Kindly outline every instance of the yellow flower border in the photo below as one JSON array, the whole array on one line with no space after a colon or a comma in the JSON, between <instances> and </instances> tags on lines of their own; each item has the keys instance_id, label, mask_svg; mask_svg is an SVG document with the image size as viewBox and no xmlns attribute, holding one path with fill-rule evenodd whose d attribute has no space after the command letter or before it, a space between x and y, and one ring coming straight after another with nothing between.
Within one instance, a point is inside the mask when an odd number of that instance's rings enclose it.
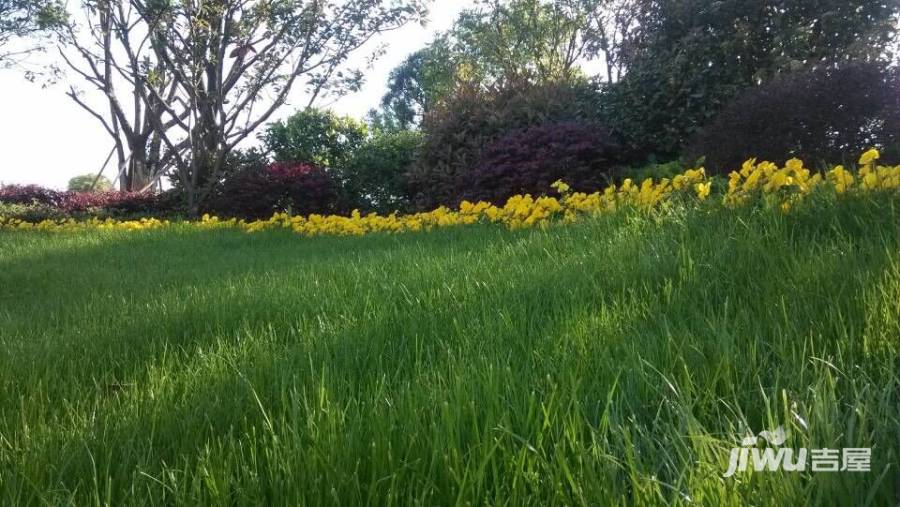
<instances>
[{"instance_id":1,"label":"yellow flower border","mask_svg":"<svg viewBox=\"0 0 900 507\"><path fill-rule=\"evenodd\" d=\"M247 221L204 215L201 220L189 224L200 229L232 228L251 233L274 229L287 229L306 236L329 235L361 235L377 232L389 233L410 232L483 222L499 223L511 229L542 227L554 221L571 222L582 216L610 212L625 207L650 209L678 195L703 201L711 195L712 185L703 168L687 170L671 179L648 179L637 185L629 178L619 186L613 185L594 193L573 192L567 183L558 181L551 186L559 196L534 197L528 194L512 196L502 207L486 202L462 202L458 210L442 207L429 212L402 215L395 212L389 215L366 214L355 211L349 216L327 215L292 216L286 213L277 213L267 220ZM750 160L744 163L741 169L730 174L723 204L730 207L744 206L752 202L771 202L787 212L816 188L827 187L840 196L849 192L900 191L900 166L878 166L879 152L873 149L863 154L859 162L860 168L857 175L839 165L823 174L807 169L799 159L790 159L782 168L771 162ZM30 230L55 232L101 230L153 230L172 226L173 222L151 218L136 220L50 220L34 223L0 217L0 230Z\"/></svg>"}]
</instances>

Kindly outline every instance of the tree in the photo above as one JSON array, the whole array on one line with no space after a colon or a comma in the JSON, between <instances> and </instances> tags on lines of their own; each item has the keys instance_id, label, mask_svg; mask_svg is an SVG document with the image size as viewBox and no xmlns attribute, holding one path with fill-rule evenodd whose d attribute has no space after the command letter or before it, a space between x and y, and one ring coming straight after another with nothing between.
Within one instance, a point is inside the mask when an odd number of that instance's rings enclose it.
<instances>
[{"instance_id":1,"label":"tree","mask_svg":"<svg viewBox=\"0 0 900 507\"><path fill-rule=\"evenodd\" d=\"M115 153L118 164L117 178L121 191L141 191L166 172L172 160L171 152L164 158L161 133L176 124L175 119L162 122L159 112L162 97L175 98L174 80L167 71L166 64L158 58L158 38L147 21L141 17L133 5L121 2L86 0L81 5L79 16L69 16L70 22L63 25L58 32L58 52L68 68L86 82L88 90L97 92L104 107L94 106L85 95L85 91L72 82L67 92L69 97L100 122L113 141L114 146L110 156Z\"/></svg>"},{"instance_id":2,"label":"tree","mask_svg":"<svg viewBox=\"0 0 900 507\"><path fill-rule=\"evenodd\" d=\"M339 96L349 90L358 89L362 79L361 71L346 68L347 59L379 33L397 28L424 15L423 0L400 0L389 3L383 0L187 0L179 3L159 0L88 0L83 6L96 22L86 24L86 30L69 29L67 41L87 64L76 71L109 99L110 115L92 111L104 124L120 145L127 145L132 160L149 153L158 167L151 172L154 178L171 169L192 213L196 213L221 176L231 150L255 132L285 102L295 85L304 84L309 106L325 95ZM127 119L113 84L123 82L134 105L132 118Z\"/></svg>"},{"instance_id":3,"label":"tree","mask_svg":"<svg viewBox=\"0 0 900 507\"><path fill-rule=\"evenodd\" d=\"M481 0L477 9L463 12L452 32L454 46L459 55L460 64L468 67L465 72L489 88L498 89L570 79L579 75L578 62L587 55L587 41L582 36L584 27L563 2L547 2L543 0Z\"/></svg>"},{"instance_id":4,"label":"tree","mask_svg":"<svg viewBox=\"0 0 900 507\"><path fill-rule=\"evenodd\" d=\"M62 5L52 0L0 0L0 67L7 67L20 62L22 58L34 51L41 49L40 45L30 44L11 49L11 43L17 39L28 38L48 30L60 24L65 19L65 13Z\"/></svg>"},{"instance_id":5,"label":"tree","mask_svg":"<svg viewBox=\"0 0 900 507\"><path fill-rule=\"evenodd\" d=\"M619 81L627 70L628 54L634 36L638 29L639 0L562 0L568 12L582 24L587 46L588 55L603 57L606 83L611 84Z\"/></svg>"},{"instance_id":6,"label":"tree","mask_svg":"<svg viewBox=\"0 0 900 507\"><path fill-rule=\"evenodd\" d=\"M371 129L363 123L350 117L340 116L330 111L309 108L297 112L286 119L269 125L260 137L267 151L273 155L276 161L287 163L307 163L322 167L341 185L342 200L359 209L387 213L407 207L408 201L404 187L404 174L413 162L422 142L422 137L418 132Z\"/></svg>"},{"instance_id":7,"label":"tree","mask_svg":"<svg viewBox=\"0 0 900 507\"><path fill-rule=\"evenodd\" d=\"M446 40L439 38L423 49L412 54L397 67L391 71L387 85L387 91L380 104L380 111L374 110L370 113L370 121L374 126L386 130L408 130L419 126L424 116L440 98L445 96L452 90L456 77L456 73L450 52L446 46Z\"/></svg>"},{"instance_id":8,"label":"tree","mask_svg":"<svg viewBox=\"0 0 900 507\"><path fill-rule=\"evenodd\" d=\"M627 70L620 83L611 87L607 101L610 120L634 148L666 158L676 156L687 141L721 109L744 90L764 83L783 73L845 65L849 62L890 59L891 42L897 39L895 25L900 7L899 3L867 0L787 0L776 2L749 2L741 0L638 0L636 4L637 26L631 33L621 57Z\"/></svg>"},{"instance_id":9,"label":"tree","mask_svg":"<svg viewBox=\"0 0 900 507\"><path fill-rule=\"evenodd\" d=\"M573 81L585 76L579 64L600 57L605 61L607 80L614 81L624 72L625 58L620 55L636 22L631 7L635 0L481 0L471 9L464 11L449 31L439 35L424 49L413 54L392 72L388 84L388 90L381 102L381 110L370 114L377 125L389 128L411 128L419 125L425 115L439 103L460 88L478 87L493 92L564 81Z\"/></svg>"},{"instance_id":10,"label":"tree","mask_svg":"<svg viewBox=\"0 0 900 507\"><path fill-rule=\"evenodd\" d=\"M68 183L67 190L75 192L107 191L112 189L112 182L110 182L108 178L94 174L86 174L71 178Z\"/></svg>"},{"instance_id":11,"label":"tree","mask_svg":"<svg viewBox=\"0 0 900 507\"><path fill-rule=\"evenodd\" d=\"M502 203L514 195L530 194L534 196L552 193L553 182L563 180L576 191L590 193L601 189L612 178L621 162L621 153L609 134L602 126L589 122L573 121L560 123L549 123L510 132L488 145L472 170L459 182L460 196L472 202L482 201Z\"/></svg>"}]
</instances>

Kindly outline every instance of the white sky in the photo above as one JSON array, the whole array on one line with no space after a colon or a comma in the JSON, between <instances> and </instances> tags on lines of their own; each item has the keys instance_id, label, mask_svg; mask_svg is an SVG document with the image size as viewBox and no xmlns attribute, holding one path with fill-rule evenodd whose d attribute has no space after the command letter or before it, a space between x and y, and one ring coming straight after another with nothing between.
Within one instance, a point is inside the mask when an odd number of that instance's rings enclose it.
<instances>
[{"instance_id":1,"label":"white sky","mask_svg":"<svg viewBox=\"0 0 900 507\"><path fill-rule=\"evenodd\" d=\"M27 184L32 183L64 190L70 177L98 171L112 147L112 141L97 121L65 95L66 83L62 82L45 89L38 83L31 83L24 79L20 71L0 69L0 184ZM344 97L330 107L337 112L361 118L371 109L377 106L384 93L389 72L410 54L426 45L436 32L448 30L461 10L473 4L473 0L435 0L430 10L430 23L425 27L413 23L398 31L386 33L368 49L374 49L375 44L387 44L387 51L366 74L366 84L360 92ZM303 91L298 88L292 96L295 100L279 110L273 120L289 115L295 108L304 106ZM111 178L115 176L113 162L105 174Z\"/></svg>"}]
</instances>

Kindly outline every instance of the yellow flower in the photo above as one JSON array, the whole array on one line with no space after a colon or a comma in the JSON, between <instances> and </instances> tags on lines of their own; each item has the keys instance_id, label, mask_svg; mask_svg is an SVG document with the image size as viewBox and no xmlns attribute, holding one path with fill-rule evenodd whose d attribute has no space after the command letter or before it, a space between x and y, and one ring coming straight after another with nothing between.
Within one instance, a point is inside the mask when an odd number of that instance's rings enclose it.
<instances>
[{"instance_id":1,"label":"yellow flower","mask_svg":"<svg viewBox=\"0 0 900 507\"><path fill-rule=\"evenodd\" d=\"M739 188L742 177L741 173L737 172L738 171L733 171L729 177L729 184L728 193L733 194Z\"/></svg>"},{"instance_id":2,"label":"yellow flower","mask_svg":"<svg viewBox=\"0 0 900 507\"><path fill-rule=\"evenodd\" d=\"M756 158L746 160L742 165L742 168L740 172L740 175L746 178L752 173L755 168L756 162Z\"/></svg>"},{"instance_id":3,"label":"yellow flower","mask_svg":"<svg viewBox=\"0 0 900 507\"><path fill-rule=\"evenodd\" d=\"M558 191L557 192L561 194L567 194L570 190L570 186L561 180L558 180L552 184L551 183L551 187Z\"/></svg>"},{"instance_id":4,"label":"yellow flower","mask_svg":"<svg viewBox=\"0 0 900 507\"><path fill-rule=\"evenodd\" d=\"M798 172L803 169L803 163L800 159L792 158L786 162L785 167L786 169Z\"/></svg>"},{"instance_id":5,"label":"yellow flower","mask_svg":"<svg viewBox=\"0 0 900 507\"><path fill-rule=\"evenodd\" d=\"M877 189L879 181L878 176L874 173L868 173L863 179L863 183L866 189Z\"/></svg>"},{"instance_id":6,"label":"yellow flower","mask_svg":"<svg viewBox=\"0 0 900 507\"><path fill-rule=\"evenodd\" d=\"M859 161L859 165L868 165L872 163L880 158L880 154L878 150L873 148L863 153Z\"/></svg>"},{"instance_id":7,"label":"yellow flower","mask_svg":"<svg viewBox=\"0 0 900 507\"><path fill-rule=\"evenodd\" d=\"M695 185L695 190L699 199L704 200L709 196L711 189L711 181L706 183L699 183Z\"/></svg>"}]
</instances>

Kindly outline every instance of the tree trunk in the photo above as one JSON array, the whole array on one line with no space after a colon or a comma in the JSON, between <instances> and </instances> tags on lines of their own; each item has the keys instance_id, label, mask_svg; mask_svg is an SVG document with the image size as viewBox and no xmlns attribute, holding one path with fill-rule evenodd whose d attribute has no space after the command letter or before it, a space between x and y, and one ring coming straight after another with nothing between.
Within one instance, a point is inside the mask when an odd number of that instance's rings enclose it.
<instances>
[{"instance_id":1,"label":"tree trunk","mask_svg":"<svg viewBox=\"0 0 900 507\"><path fill-rule=\"evenodd\" d=\"M129 149L131 153L127 167L121 176L120 189L127 192L136 192L141 190L147 186L150 182L151 175L145 147L143 143L137 141L129 143Z\"/></svg>"}]
</instances>

